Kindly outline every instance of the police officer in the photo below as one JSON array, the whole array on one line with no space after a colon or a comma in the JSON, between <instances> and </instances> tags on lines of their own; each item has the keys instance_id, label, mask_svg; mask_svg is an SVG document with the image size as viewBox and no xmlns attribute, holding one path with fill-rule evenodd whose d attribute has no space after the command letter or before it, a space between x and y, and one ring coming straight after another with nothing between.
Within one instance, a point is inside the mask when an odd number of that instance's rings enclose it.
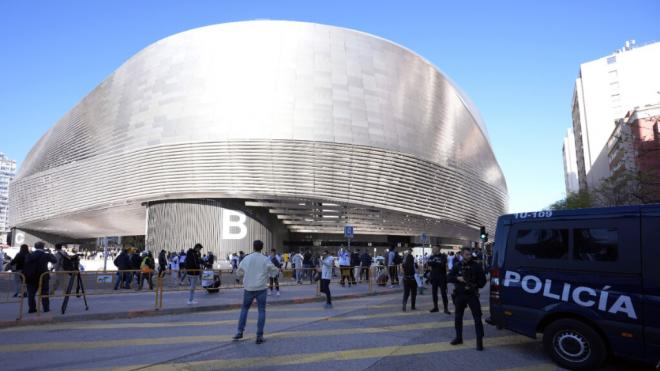
<instances>
[{"instance_id":1,"label":"police officer","mask_svg":"<svg viewBox=\"0 0 660 371\"><path fill-rule=\"evenodd\" d=\"M451 314L448 309L447 284L447 259L446 255L441 253L439 246L434 246L431 255L428 260L428 264L431 268L429 279L432 285L432 295L434 307L430 310L431 314L439 311L438 302L438 288L440 288L443 305L445 314Z\"/></svg>"},{"instance_id":2,"label":"police officer","mask_svg":"<svg viewBox=\"0 0 660 371\"><path fill-rule=\"evenodd\" d=\"M455 264L448 277L448 281L455 284L452 296L455 307L455 323L456 337L451 341L451 345L463 344L462 334L464 309L469 306L474 319L476 334L476 349L480 351L483 350L483 341L484 331L481 319L482 313L479 298L479 288L485 286L486 278L483 270L480 264L473 260L471 248L464 246L461 250L462 261Z\"/></svg>"}]
</instances>

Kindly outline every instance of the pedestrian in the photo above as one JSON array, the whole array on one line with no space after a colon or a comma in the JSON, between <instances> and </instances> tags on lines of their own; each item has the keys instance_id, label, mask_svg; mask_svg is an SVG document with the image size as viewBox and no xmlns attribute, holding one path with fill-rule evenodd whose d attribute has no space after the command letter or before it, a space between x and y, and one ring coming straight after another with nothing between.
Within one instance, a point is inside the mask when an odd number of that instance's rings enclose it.
<instances>
[{"instance_id":1,"label":"pedestrian","mask_svg":"<svg viewBox=\"0 0 660 371\"><path fill-rule=\"evenodd\" d=\"M55 243L55 251L54 255L56 259L53 269L55 273L54 278L53 286L50 292L51 296L55 294L61 283L65 278L65 274L63 273L64 269L64 259L70 259L68 253L63 249L63 245L59 243Z\"/></svg>"},{"instance_id":2,"label":"pedestrian","mask_svg":"<svg viewBox=\"0 0 660 371\"><path fill-rule=\"evenodd\" d=\"M164 277L165 273L166 274L168 263L166 252L163 248L159 253L158 260L158 273L159 277Z\"/></svg>"},{"instance_id":3,"label":"pedestrian","mask_svg":"<svg viewBox=\"0 0 660 371\"><path fill-rule=\"evenodd\" d=\"M215 256L210 250L207 255L207 258L205 262L205 268L208 269L213 270L213 268L215 261Z\"/></svg>"},{"instance_id":4,"label":"pedestrian","mask_svg":"<svg viewBox=\"0 0 660 371\"><path fill-rule=\"evenodd\" d=\"M176 286L179 282L180 276L180 269L179 256L175 253L173 253L170 258L170 265L172 284Z\"/></svg>"},{"instance_id":5,"label":"pedestrian","mask_svg":"<svg viewBox=\"0 0 660 371\"><path fill-rule=\"evenodd\" d=\"M51 254L44 251L45 242L39 241L34 245L35 251L27 255L24 266L24 273L26 277L26 283L28 295L28 303L29 309L28 313L36 313L36 303L35 296L39 287L40 279L42 280L41 285L42 305L45 312L49 312L49 274L45 274L48 270L48 263L57 264L57 258ZM42 279L42 274L44 274Z\"/></svg>"},{"instance_id":6,"label":"pedestrian","mask_svg":"<svg viewBox=\"0 0 660 371\"><path fill-rule=\"evenodd\" d=\"M303 267L305 278L306 276L309 280L311 285L313 282L313 269L314 267L312 259L312 254L310 250L308 248L303 255Z\"/></svg>"},{"instance_id":7,"label":"pedestrian","mask_svg":"<svg viewBox=\"0 0 660 371\"><path fill-rule=\"evenodd\" d=\"M285 271L288 267L289 262L290 258L290 256L288 252L286 252L282 255L284 266Z\"/></svg>"},{"instance_id":8,"label":"pedestrian","mask_svg":"<svg viewBox=\"0 0 660 371\"><path fill-rule=\"evenodd\" d=\"M448 255L447 260L448 271L451 271L453 268L454 263L455 259L454 252L452 251L450 251Z\"/></svg>"},{"instance_id":9,"label":"pedestrian","mask_svg":"<svg viewBox=\"0 0 660 371\"><path fill-rule=\"evenodd\" d=\"M433 246L432 253L428 260L428 264L431 269L429 277L432 287L432 291L433 309L430 310L431 314L439 311L438 302L438 287L440 290L445 314L451 314L448 309L447 284L447 256L440 252L440 248L437 246Z\"/></svg>"},{"instance_id":10,"label":"pedestrian","mask_svg":"<svg viewBox=\"0 0 660 371\"><path fill-rule=\"evenodd\" d=\"M390 281L390 288L392 288L396 285L399 286L398 271L398 266L401 262L400 256L396 250L396 246L393 245L390 249L387 255L387 260L388 270Z\"/></svg>"},{"instance_id":11,"label":"pedestrian","mask_svg":"<svg viewBox=\"0 0 660 371\"><path fill-rule=\"evenodd\" d=\"M28 244L22 244L19 251L10 262L10 266L12 267L12 272L16 273L13 276L15 287L15 293L12 297L18 297L19 293L20 294L23 283L22 273L23 271L26 257L30 254Z\"/></svg>"},{"instance_id":12,"label":"pedestrian","mask_svg":"<svg viewBox=\"0 0 660 371\"><path fill-rule=\"evenodd\" d=\"M187 273L185 267L186 267L185 263L186 259L186 254L183 249L182 249L179 254L179 269L180 267L179 274L179 285L183 285L183 283L187 276Z\"/></svg>"},{"instance_id":13,"label":"pedestrian","mask_svg":"<svg viewBox=\"0 0 660 371\"><path fill-rule=\"evenodd\" d=\"M368 283L370 280L370 270L372 263L372 259L370 255L368 254L366 250L365 251L360 257L361 270L360 273L360 278L361 282L362 280L363 275Z\"/></svg>"},{"instance_id":14,"label":"pedestrian","mask_svg":"<svg viewBox=\"0 0 660 371\"><path fill-rule=\"evenodd\" d=\"M113 261L114 265L117 267L118 271L116 275L116 281L115 285L114 290L117 290L120 286L125 289L130 289L130 278L133 272L127 271L131 269L130 257L129 259L128 248L123 248L120 253Z\"/></svg>"},{"instance_id":15,"label":"pedestrian","mask_svg":"<svg viewBox=\"0 0 660 371\"><path fill-rule=\"evenodd\" d=\"M351 284L356 285L357 284L356 277L360 275L360 251L361 250L357 249L355 251L351 253L350 258L351 271L350 272Z\"/></svg>"},{"instance_id":16,"label":"pedestrian","mask_svg":"<svg viewBox=\"0 0 660 371\"><path fill-rule=\"evenodd\" d=\"M346 280L348 282L348 286L351 287L350 270L351 272L350 261L350 255L346 249L342 246L338 253L338 258L340 269L340 274L341 276L340 283L343 288Z\"/></svg>"},{"instance_id":17,"label":"pedestrian","mask_svg":"<svg viewBox=\"0 0 660 371\"><path fill-rule=\"evenodd\" d=\"M463 344L462 329L463 331L463 317L465 308L469 306L474 320L476 335L476 349L480 351L483 350L483 339L484 333L483 324L481 320L482 314L479 299L479 289L486 285L486 277L480 264L476 263L473 259L471 248L464 246L461 250L462 261L455 263L448 277L448 281L454 284L454 290L452 296L455 308L455 325L456 337L451 341L451 345Z\"/></svg>"},{"instance_id":18,"label":"pedestrian","mask_svg":"<svg viewBox=\"0 0 660 371\"><path fill-rule=\"evenodd\" d=\"M408 299L410 297L411 306L411 310L416 310L417 283L415 277L416 269L416 265L415 260L411 254L410 250L406 250L402 265L404 290L403 297L403 304L402 309L405 313Z\"/></svg>"},{"instance_id":19,"label":"pedestrian","mask_svg":"<svg viewBox=\"0 0 660 371\"><path fill-rule=\"evenodd\" d=\"M201 244L197 243L194 247L188 250L186 254L185 261L186 274L188 278L190 287L189 292L189 296L188 305L198 304L198 302L194 300L194 295L196 286L199 282L200 274L200 270L202 266L201 251L203 247Z\"/></svg>"},{"instance_id":20,"label":"pedestrian","mask_svg":"<svg viewBox=\"0 0 660 371\"><path fill-rule=\"evenodd\" d=\"M330 289L330 282L332 278L332 271L334 267L334 258L328 252L328 250L323 250L321 257L321 275L320 292L325 293L326 299L325 309L331 309L332 305Z\"/></svg>"},{"instance_id":21,"label":"pedestrian","mask_svg":"<svg viewBox=\"0 0 660 371\"><path fill-rule=\"evenodd\" d=\"M248 312L252 303L256 298L258 309L257 334L256 343L260 344L264 342L263 336L266 316L267 284L269 278L279 273L279 269L273 265L272 260L260 253L263 248L263 242L259 240L254 240L253 245L254 253L247 255L240 263L237 272L238 275L243 277L244 295L238 325L238 331L232 340L239 340L243 338Z\"/></svg>"},{"instance_id":22,"label":"pedestrian","mask_svg":"<svg viewBox=\"0 0 660 371\"><path fill-rule=\"evenodd\" d=\"M137 248L133 247L129 256L131 265L132 275L131 279L135 281L136 285L136 290L138 285L139 286L141 278L141 273L140 269L142 261L142 258Z\"/></svg>"},{"instance_id":23,"label":"pedestrian","mask_svg":"<svg viewBox=\"0 0 660 371\"><path fill-rule=\"evenodd\" d=\"M303 267L303 256L300 251L299 252L295 254L291 260L292 260L292 265L295 272L295 277L297 284L302 284L303 272L304 272Z\"/></svg>"},{"instance_id":24,"label":"pedestrian","mask_svg":"<svg viewBox=\"0 0 660 371\"><path fill-rule=\"evenodd\" d=\"M142 259L140 266L140 279L138 285L138 290L142 289L145 278L146 279L150 290L153 290L153 282L152 278L155 267L155 263L151 252L147 252Z\"/></svg>"},{"instance_id":25,"label":"pedestrian","mask_svg":"<svg viewBox=\"0 0 660 371\"><path fill-rule=\"evenodd\" d=\"M236 271L238 267L238 263L239 263L237 254L233 253L231 255L230 262L232 269L231 274L234 274Z\"/></svg>"},{"instance_id":26,"label":"pedestrian","mask_svg":"<svg viewBox=\"0 0 660 371\"><path fill-rule=\"evenodd\" d=\"M280 296L279 283L279 272L278 274L269 278L269 286L270 290L267 295L272 295L273 289L275 287L277 296ZM271 253L270 258L273 265L279 269L277 270L281 270L282 264L278 258L276 253L276 249L272 248L274 249L271 249Z\"/></svg>"}]
</instances>

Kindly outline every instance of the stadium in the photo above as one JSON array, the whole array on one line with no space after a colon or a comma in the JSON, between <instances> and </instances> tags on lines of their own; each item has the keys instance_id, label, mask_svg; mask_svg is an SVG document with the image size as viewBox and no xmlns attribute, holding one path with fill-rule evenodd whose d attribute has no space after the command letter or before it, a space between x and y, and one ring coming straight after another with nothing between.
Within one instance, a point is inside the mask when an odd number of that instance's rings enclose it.
<instances>
[{"instance_id":1,"label":"stadium","mask_svg":"<svg viewBox=\"0 0 660 371\"><path fill-rule=\"evenodd\" d=\"M183 32L155 42L130 58L59 120L32 148L9 187L12 243L87 241L110 236L143 236L147 248L179 250L199 242L220 256L240 250L249 251L253 239L263 239L267 246L283 247L331 245L343 240L344 225L355 226L354 245L418 244L423 233L434 243L466 244L477 239L480 224L494 232L496 218L507 210L507 186L477 108L444 73L420 56L395 43L359 31L318 24L284 21L248 21L207 26Z\"/></svg>"}]
</instances>

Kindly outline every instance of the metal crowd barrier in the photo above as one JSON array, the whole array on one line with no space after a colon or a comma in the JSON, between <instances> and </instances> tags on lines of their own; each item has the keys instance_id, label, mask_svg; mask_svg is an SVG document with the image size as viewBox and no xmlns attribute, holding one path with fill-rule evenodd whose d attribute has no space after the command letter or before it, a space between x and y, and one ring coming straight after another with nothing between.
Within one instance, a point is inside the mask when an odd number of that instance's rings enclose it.
<instances>
[{"instance_id":1,"label":"metal crowd barrier","mask_svg":"<svg viewBox=\"0 0 660 371\"><path fill-rule=\"evenodd\" d=\"M0 272L0 304L18 304L18 315L16 320L21 320L23 315L24 297L26 294L25 276L20 272Z\"/></svg>"}]
</instances>

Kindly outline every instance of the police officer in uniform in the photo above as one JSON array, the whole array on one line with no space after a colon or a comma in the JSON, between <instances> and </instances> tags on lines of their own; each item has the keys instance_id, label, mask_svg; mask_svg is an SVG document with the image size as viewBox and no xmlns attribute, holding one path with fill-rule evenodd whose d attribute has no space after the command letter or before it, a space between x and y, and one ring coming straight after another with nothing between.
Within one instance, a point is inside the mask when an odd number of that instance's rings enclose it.
<instances>
[{"instance_id":1,"label":"police officer in uniform","mask_svg":"<svg viewBox=\"0 0 660 371\"><path fill-rule=\"evenodd\" d=\"M440 288L443 305L445 314L451 314L448 309L447 284L447 259L446 255L441 253L439 246L434 246L431 255L428 260L428 264L431 269L429 279L432 285L432 295L434 307L430 310L431 314L439 311L438 302L438 288Z\"/></svg>"},{"instance_id":2,"label":"police officer in uniform","mask_svg":"<svg viewBox=\"0 0 660 371\"><path fill-rule=\"evenodd\" d=\"M451 341L451 345L463 344L462 332L463 328L463 317L466 306L469 306L474 319L476 334L476 349L480 351L483 350L483 343L484 329L481 319L482 315L478 289L486 285L486 278L483 270L480 264L473 260L472 252L469 247L463 247L461 251L462 261L455 264L448 277L448 281L455 284L452 296L455 307L455 323L456 337Z\"/></svg>"}]
</instances>

